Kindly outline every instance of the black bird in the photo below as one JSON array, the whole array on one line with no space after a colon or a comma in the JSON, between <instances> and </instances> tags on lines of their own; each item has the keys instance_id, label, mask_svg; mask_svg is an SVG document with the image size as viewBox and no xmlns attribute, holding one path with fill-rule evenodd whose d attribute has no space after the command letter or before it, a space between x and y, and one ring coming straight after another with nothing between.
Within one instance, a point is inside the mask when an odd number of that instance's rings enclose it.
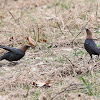
<instances>
[{"instance_id":1,"label":"black bird","mask_svg":"<svg viewBox=\"0 0 100 100\"><path fill-rule=\"evenodd\" d=\"M87 35L86 39L84 43L84 46L86 50L89 54L91 58L88 63L89 63L92 58L92 55L98 55L99 58L100 52L100 48L98 48L94 41L92 37L92 33L89 29L85 28Z\"/></svg>"},{"instance_id":2,"label":"black bird","mask_svg":"<svg viewBox=\"0 0 100 100\"><path fill-rule=\"evenodd\" d=\"M17 61L21 59L23 57L24 57L26 50L31 46L29 45L25 45L21 47L18 49L7 46L0 45L0 48L2 48L8 51L10 51L4 54L4 55L0 57L0 61L1 60L5 59L12 62L13 61Z\"/></svg>"}]
</instances>

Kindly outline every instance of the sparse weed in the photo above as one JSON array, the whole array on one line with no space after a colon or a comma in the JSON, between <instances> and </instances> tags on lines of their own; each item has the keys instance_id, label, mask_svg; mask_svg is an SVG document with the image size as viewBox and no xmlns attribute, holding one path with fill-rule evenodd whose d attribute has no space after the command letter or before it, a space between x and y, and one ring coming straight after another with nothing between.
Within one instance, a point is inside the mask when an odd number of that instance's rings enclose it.
<instances>
[{"instance_id":1,"label":"sparse weed","mask_svg":"<svg viewBox=\"0 0 100 100\"><path fill-rule=\"evenodd\" d=\"M75 55L73 56L81 56L87 53L86 52L86 51L79 50L75 50L73 54Z\"/></svg>"},{"instance_id":2,"label":"sparse weed","mask_svg":"<svg viewBox=\"0 0 100 100\"><path fill-rule=\"evenodd\" d=\"M98 47L100 47L100 44L97 44Z\"/></svg>"},{"instance_id":3,"label":"sparse weed","mask_svg":"<svg viewBox=\"0 0 100 100\"><path fill-rule=\"evenodd\" d=\"M87 91L89 95L93 95L93 94L90 87L91 87L91 84L83 78L83 77L82 75L81 79L85 85L87 89Z\"/></svg>"}]
</instances>

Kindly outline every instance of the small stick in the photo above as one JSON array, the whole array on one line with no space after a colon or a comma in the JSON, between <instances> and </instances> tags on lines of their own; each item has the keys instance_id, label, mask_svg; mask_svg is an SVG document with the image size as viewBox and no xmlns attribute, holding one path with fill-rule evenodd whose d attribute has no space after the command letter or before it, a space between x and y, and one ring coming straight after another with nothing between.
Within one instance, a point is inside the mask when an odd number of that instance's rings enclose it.
<instances>
[{"instance_id":1,"label":"small stick","mask_svg":"<svg viewBox=\"0 0 100 100\"><path fill-rule=\"evenodd\" d=\"M61 33L64 34L62 31L62 30L58 22L56 22L59 28ZM56 4L55 2L55 15L57 18L57 13Z\"/></svg>"},{"instance_id":2,"label":"small stick","mask_svg":"<svg viewBox=\"0 0 100 100\"><path fill-rule=\"evenodd\" d=\"M97 19L98 21L98 3L97 1L96 10L96 21L98 27Z\"/></svg>"},{"instance_id":3,"label":"small stick","mask_svg":"<svg viewBox=\"0 0 100 100\"><path fill-rule=\"evenodd\" d=\"M11 15L15 22L16 22L16 20L13 15L10 11L8 11L10 15Z\"/></svg>"},{"instance_id":4,"label":"small stick","mask_svg":"<svg viewBox=\"0 0 100 100\"><path fill-rule=\"evenodd\" d=\"M64 34L62 31L62 30L58 22L56 22L59 28L61 33Z\"/></svg>"},{"instance_id":5,"label":"small stick","mask_svg":"<svg viewBox=\"0 0 100 100\"><path fill-rule=\"evenodd\" d=\"M7 1L9 0L5 0L2 8L4 9L6 4L7 4Z\"/></svg>"},{"instance_id":6,"label":"small stick","mask_svg":"<svg viewBox=\"0 0 100 100\"><path fill-rule=\"evenodd\" d=\"M33 26L34 38L36 42L36 33L34 28Z\"/></svg>"},{"instance_id":7,"label":"small stick","mask_svg":"<svg viewBox=\"0 0 100 100\"><path fill-rule=\"evenodd\" d=\"M74 83L73 85L73 81L70 85L60 92L59 92L50 99L53 100L54 100L55 97L61 94L66 91L70 91L69 90L70 87L75 85L76 86L80 85L81 84L76 84ZM71 90L77 90L75 88ZM79 89L81 89L80 87Z\"/></svg>"},{"instance_id":8,"label":"small stick","mask_svg":"<svg viewBox=\"0 0 100 100\"><path fill-rule=\"evenodd\" d=\"M91 19L89 19L86 24L85 24L83 28L82 27L79 33L78 33L72 41L71 43L75 42L74 41L77 37L82 31L83 29L84 31L84 29L87 25L90 20Z\"/></svg>"},{"instance_id":9,"label":"small stick","mask_svg":"<svg viewBox=\"0 0 100 100\"><path fill-rule=\"evenodd\" d=\"M61 56L63 56L67 59L69 59L67 60L71 63L72 67L71 69L73 70L74 65L75 66L72 62L67 56L63 55Z\"/></svg>"},{"instance_id":10,"label":"small stick","mask_svg":"<svg viewBox=\"0 0 100 100\"><path fill-rule=\"evenodd\" d=\"M66 57L72 65L74 67L75 66L72 62L68 57Z\"/></svg>"},{"instance_id":11,"label":"small stick","mask_svg":"<svg viewBox=\"0 0 100 100\"><path fill-rule=\"evenodd\" d=\"M69 28L67 24L66 26L68 30L70 34L71 33L72 36L73 34Z\"/></svg>"},{"instance_id":12,"label":"small stick","mask_svg":"<svg viewBox=\"0 0 100 100\"><path fill-rule=\"evenodd\" d=\"M55 14L57 17L57 11L56 6L57 4L55 2Z\"/></svg>"},{"instance_id":13,"label":"small stick","mask_svg":"<svg viewBox=\"0 0 100 100\"><path fill-rule=\"evenodd\" d=\"M51 99L52 100L58 95L59 95L64 92L68 90L69 88L70 87L76 84L72 84L72 83L62 91L53 96Z\"/></svg>"},{"instance_id":14,"label":"small stick","mask_svg":"<svg viewBox=\"0 0 100 100\"><path fill-rule=\"evenodd\" d=\"M19 20L17 21L11 12L8 10L9 13L12 17L17 25L20 25Z\"/></svg>"},{"instance_id":15,"label":"small stick","mask_svg":"<svg viewBox=\"0 0 100 100\"><path fill-rule=\"evenodd\" d=\"M36 41L39 41L40 30L37 22L37 32L38 30L37 34L38 32L38 38L37 36L38 40Z\"/></svg>"}]
</instances>

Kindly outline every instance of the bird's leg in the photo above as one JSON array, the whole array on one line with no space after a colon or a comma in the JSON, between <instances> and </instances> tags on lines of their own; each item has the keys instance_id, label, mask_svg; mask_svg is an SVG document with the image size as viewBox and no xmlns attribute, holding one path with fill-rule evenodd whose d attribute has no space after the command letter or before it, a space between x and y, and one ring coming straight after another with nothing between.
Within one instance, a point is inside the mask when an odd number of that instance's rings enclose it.
<instances>
[{"instance_id":1,"label":"bird's leg","mask_svg":"<svg viewBox=\"0 0 100 100\"><path fill-rule=\"evenodd\" d=\"M99 54L98 56L98 60L100 60L99 58Z\"/></svg>"},{"instance_id":2,"label":"bird's leg","mask_svg":"<svg viewBox=\"0 0 100 100\"><path fill-rule=\"evenodd\" d=\"M90 60L88 61L88 65L92 59L92 55L89 56L91 57Z\"/></svg>"}]
</instances>

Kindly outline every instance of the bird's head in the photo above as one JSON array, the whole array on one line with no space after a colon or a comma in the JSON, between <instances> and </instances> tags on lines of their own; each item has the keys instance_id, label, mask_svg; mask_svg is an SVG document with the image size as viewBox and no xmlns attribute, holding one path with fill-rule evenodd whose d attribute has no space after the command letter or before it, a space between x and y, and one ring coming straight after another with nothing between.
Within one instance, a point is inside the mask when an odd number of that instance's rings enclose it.
<instances>
[{"instance_id":1,"label":"bird's head","mask_svg":"<svg viewBox=\"0 0 100 100\"><path fill-rule=\"evenodd\" d=\"M87 37L85 38L89 39L93 39L92 36L92 32L87 28L85 28L87 35Z\"/></svg>"},{"instance_id":2,"label":"bird's head","mask_svg":"<svg viewBox=\"0 0 100 100\"><path fill-rule=\"evenodd\" d=\"M24 45L19 48L22 52L24 52L25 53L28 48L32 46L29 45Z\"/></svg>"},{"instance_id":3,"label":"bird's head","mask_svg":"<svg viewBox=\"0 0 100 100\"><path fill-rule=\"evenodd\" d=\"M32 46L29 45L25 45L27 49Z\"/></svg>"},{"instance_id":4,"label":"bird's head","mask_svg":"<svg viewBox=\"0 0 100 100\"><path fill-rule=\"evenodd\" d=\"M88 31L88 28L85 28L86 31Z\"/></svg>"}]
</instances>

